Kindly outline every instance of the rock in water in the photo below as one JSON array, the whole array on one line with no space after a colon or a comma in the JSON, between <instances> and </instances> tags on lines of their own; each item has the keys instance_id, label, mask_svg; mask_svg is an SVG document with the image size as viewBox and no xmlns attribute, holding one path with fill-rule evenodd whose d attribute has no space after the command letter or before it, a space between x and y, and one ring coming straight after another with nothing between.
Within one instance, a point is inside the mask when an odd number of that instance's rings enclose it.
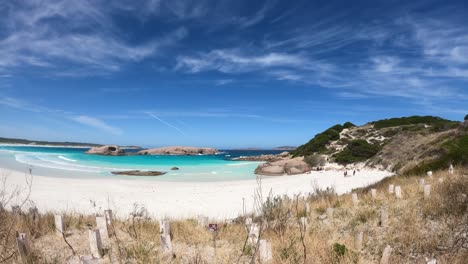
<instances>
[{"instance_id":1,"label":"rock in water","mask_svg":"<svg viewBox=\"0 0 468 264\"><path fill-rule=\"evenodd\" d=\"M106 145L104 146L94 147L85 152L87 154L101 155L118 156L125 155L125 151L118 146L114 145Z\"/></svg>"},{"instance_id":2,"label":"rock in water","mask_svg":"<svg viewBox=\"0 0 468 264\"><path fill-rule=\"evenodd\" d=\"M143 155L213 155L219 152L217 151L219 150L212 148L203 148L195 147L177 146L173 146L171 147L167 147L148 149L139 151L138 154Z\"/></svg>"},{"instance_id":3,"label":"rock in water","mask_svg":"<svg viewBox=\"0 0 468 264\"><path fill-rule=\"evenodd\" d=\"M117 175L136 176L160 176L166 174L165 172L155 171L145 171L135 170L132 170L128 171L116 171L112 172L112 174Z\"/></svg>"},{"instance_id":4,"label":"rock in water","mask_svg":"<svg viewBox=\"0 0 468 264\"><path fill-rule=\"evenodd\" d=\"M172 167L171 170L179 170L179 168L177 167Z\"/></svg>"}]
</instances>

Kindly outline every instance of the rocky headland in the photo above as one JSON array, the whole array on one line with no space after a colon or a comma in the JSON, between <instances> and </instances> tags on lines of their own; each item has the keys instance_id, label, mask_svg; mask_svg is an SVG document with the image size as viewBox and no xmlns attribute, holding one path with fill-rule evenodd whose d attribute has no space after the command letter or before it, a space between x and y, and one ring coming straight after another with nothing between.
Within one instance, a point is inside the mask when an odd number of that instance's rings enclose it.
<instances>
[{"instance_id":1,"label":"rocky headland","mask_svg":"<svg viewBox=\"0 0 468 264\"><path fill-rule=\"evenodd\" d=\"M138 152L136 152L140 155L213 155L218 153L219 151L217 149L211 148L200 147L178 146L172 146L168 147L165 147L149 149L142 150Z\"/></svg>"},{"instance_id":2,"label":"rocky headland","mask_svg":"<svg viewBox=\"0 0 468 264\"><path fill-rule=\"evenodd\" d=\"M84 153L88 154L99 155L115 156L134 155L213 155L219 153L218 149L201 147L179 146L162 147L160 148L146 149L136 152L125 152L123 148L116 145L106 145L102 146L93 147Z\"/></svg>"},{"instance_id":3,"label":"rocky headland","mask_svg":"<svg viewBox=\"0 0 468 264\"><path fill-rule=\"evenodd\" d=\"M84 153L89 154L97 155L116 156L121 156L126 155L125 151L121 148L119 146L113 145L103 145L105 146L101 146L93 147Z\"/></svg>"}]
</instances>

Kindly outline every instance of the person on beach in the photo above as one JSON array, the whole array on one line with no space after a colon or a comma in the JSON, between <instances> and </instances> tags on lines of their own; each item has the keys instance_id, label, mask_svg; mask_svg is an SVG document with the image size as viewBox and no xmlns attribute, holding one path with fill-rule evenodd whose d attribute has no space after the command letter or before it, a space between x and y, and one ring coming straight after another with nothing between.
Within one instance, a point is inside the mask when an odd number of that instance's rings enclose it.
<instances>
[{"instance_id":1,"label":"person on beach","mask_svg":"<svg viewBox=\"0 0 468 264\"><path fill-rule=\"evenodd\" d=\"M356 170L353 171L353 176L355 176L356 172Z\"/></svg>"}]
</instances>

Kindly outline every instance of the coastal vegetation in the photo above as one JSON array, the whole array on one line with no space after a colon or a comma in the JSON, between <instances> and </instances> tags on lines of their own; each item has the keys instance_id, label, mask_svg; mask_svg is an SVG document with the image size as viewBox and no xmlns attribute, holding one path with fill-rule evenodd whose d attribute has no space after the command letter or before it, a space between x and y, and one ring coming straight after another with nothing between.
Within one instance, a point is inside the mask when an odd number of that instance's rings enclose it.
<instances>
[{"instance_id":1,"label":"coastal vegetation","mask_svg":"<svg viewBox=\"0 0 468 264\"><path fill-rule=\"evenodd\" d=\"M468 256L468 241L467 237L468 205L466 195L468 191L468 172L465 167L456 167L454 175L444 171L435 171L432 177L421 175L404 176L396 175L373 185L352 191L358 198L358 204L353 204L351 194L337 195L333 189L314 189L300 197L290 198L271 194L267 197L259 197L263 203L256 204L256 215L242 215L237 218L224 221L209 220L201 223L197 217L186 219L170 219L172 247L174 255L165 255L161 248L159 222L147 215L139 213L145 209L136 205L135 210L127 219L114 219L109 226L110 242L98 263L261 263L259 244L248 242L248 217L259 227L259 237L272 243L272 263L380 263L386 247L392 248L388 263L425 263L429 262L463 264ZM18 263L18 253L15 243L15 231L27 234L32 254L28 260L32 263L64 263L90 254L87 229L96 227L95 217L71 212L38 212L32 201L25 201L17 205L13 203L14 194L1 189L2 209L13 206L14 210L0 209L0 263ZM57 236L53 215L58 213L64 217L66 235ZM431 187L430 196L425 198L415 177L423 178ZM402 199L388 192L389 183L401 187ZM207 227L208 223L218 224L217 232L212 234ZM382 222L382 209L389 216ZM102 209L96 208L96 215L102 215ZM377 196L370 195L373 188ZM303 219L307 219L307 225L303 225Z\"/></svg>"},{"instance_id":2,"label":"coastal vegetation","mask_svg":"<svg viewBox=\"0 0 468 264\"><path fill-rule=\"evenodd\" d=\"M456 127L460 123L458 122L452 121L438 117L432 116L411 116L409 117L393 118L376 121L371 123L375 129L379 129L391 127L410 125L423 124L429 125L434 127L434 129L444 129Z\"/></svg>"},{"instance_id":3,"label":"coastal vegetation","mask_svg":"<svg viewBox=\"0 0 468 264\"><path fill-rule=\"evenodd\" d=\"M342 164L347 164L365 161L377 154L380 148L379 146L367 142L366 140L359 139L357 140L353 140L348 143L346 148L335 155L335 162Z\"/></svg>"},{"instance_id":4,"label":"coastal vegetation","mask_svg":"<svg viewBox=\"0 0 468 264\"><path fill-rule=\"evenodd\" d=\"M327 151L326 145L332 141L340 139L340 133L346 128L354 127L355 125L349 122L344 123L343 125L338 124L331 127L327 129L323 132L318 134L308 142L306 144L299 146L296 150L291 152L292 155L296 157L301 156L308 156L313 154L319 152L319 153Z\"/></svg>"},{"instance_id":5,"label":"coastal vegetation","mask_svg":"<svg viewBox=\"0 0 468 264\"><path fill-rule=\"evenodd\" d=\"M468 133L467 124L432 116L412 116L386 119L370 122L362 126L356 126L351 123L333 126L318 134L308 142L290 153L295 157L303 156L307 160L311 161L314 155L325 155L330 162L334 162L344 165L359 163L405 174L420 173L429 170L434 170L446 167L451 163L463 165L467 163L466 158L468 151L465 146Z\"/></svg>"}]
</instances>

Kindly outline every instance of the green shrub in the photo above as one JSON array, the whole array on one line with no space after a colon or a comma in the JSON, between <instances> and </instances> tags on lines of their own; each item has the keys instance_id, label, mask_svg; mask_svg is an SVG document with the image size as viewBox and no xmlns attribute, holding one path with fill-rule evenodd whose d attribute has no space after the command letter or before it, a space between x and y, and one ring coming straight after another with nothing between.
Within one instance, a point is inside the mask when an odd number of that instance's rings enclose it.
<instances>
[{"instance_id":1,"label":"green shrub","mask_svg":"<svg viewBox=\"0 0 468 264\"><path fill-rule=\"evenodd\" d=\"M364 140L352 140L345 149L335 155L335 161L341 164L348 164L357 162L364 161L374 156L379 151L380 147L377 145L371 144Z\"/></svg>"},{"instance_id":2,"label":"green shrub","mask_svg":"<svg viewBox=\"0 0 468 264\"><path fill-rule=\"evenodd\" d=\"M354 127L356 126L354 124L350 122L347 122L343 124L344 129L345 128L349 128Z\"/></svg>"},{"instance_id":3,"label":"green shrub","mask_svg":"<svg viewBox=\"0 0 468 264\"><path fill-rule=\"evenodd\" d=\"M348 250L344 244L334 243L333 246L333 250L336 255L336 256L341 257L345 256L347 254Z\"/></svg>"}]
</instances>

